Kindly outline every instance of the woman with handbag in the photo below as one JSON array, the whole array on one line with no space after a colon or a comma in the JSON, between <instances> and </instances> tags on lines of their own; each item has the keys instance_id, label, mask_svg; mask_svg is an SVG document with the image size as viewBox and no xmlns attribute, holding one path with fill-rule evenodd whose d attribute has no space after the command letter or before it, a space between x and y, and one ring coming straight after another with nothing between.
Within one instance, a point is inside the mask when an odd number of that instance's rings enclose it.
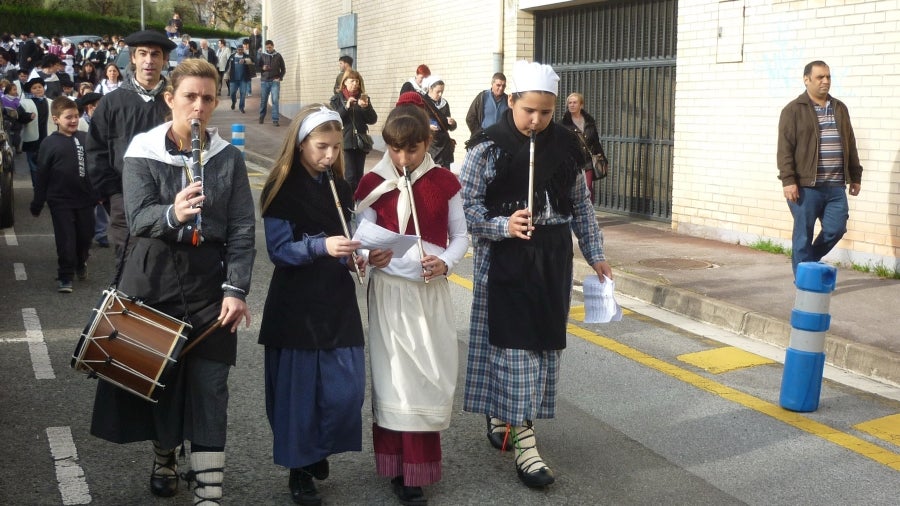
<instances>
[{"instance_id":1,"label":"woman with handbag","mask_svg":"<svg viewBox=\"0 0 900 506\"><path fill-rule=\"evenodd\" d=\"M354 193L363 174L366 154L371 151L373 144L372 138L368 133L368 126L377 122L377 114L365 92L362 76L356 70L348 70L344 75L341 91L333 96L330 102L331 108L339 113L343 124L344 176Z\"/></svg>"},{"instance_id":2,"label":"woman with handbag","mask_svg":"<svg viewBox=\"0 0 900 506\"><path fill-rule=\"evenodd\" d=\"M242 321L250 325L250 312L245 300L250 287L255 248L255 223L253 199L242 153L206 125L217 105L218 70L203 59L188 59L177 66L168 79L172 87L163 94L173 120L136 136L124 155L123 188L125 213L131 237L118 287L122 292L165 314L191 322L193 328L186 346L215 321L221 325L179 359L156 405L102 381L98 385L90 434L111 442L122 443L152 440L154 456L149 482L153 496L172 497L178 488L176 449L189 439L191 472L180 475L189 482L194 481L194 504L217 504L221 501L226 443L229 369L236 362L237 328ZM194 140L200 144L195 169L192 145Z\"/></svg>"},{"instance_id":3,"label":"woman with handbag","mask_svg":"<svg viewBox=\"0 0 900 506\"><path fill-rule=\"evenodd\" d=\"M449 168L454 161L455 140L451 138L449 132L456 129L457 123L451 116L449 104L443 97L445 84L441 77L432 75L423 80L423 87L426 91L424 98L425 108L429 118L433 139L429 147L429 153L437 165Z\"/></svg>"},{"instance_id":4,"label":"woman with handbag","mask_svg":"<svg viewBox=\"0 0 900 506\"><path fill-rule=\"evenodd\" d=\"M600 143L598 130L595 119L583 109L584 105L584 98L581 93L575 92L569 95L566 100L567 110L560 122L562 126L573 131L580 140L582 147L589 162L585 168L585 178L591 197L591 202L596 202L594 198L594 181L604 178L608 175L608 162Z\"/></svg>"}]
</instances>

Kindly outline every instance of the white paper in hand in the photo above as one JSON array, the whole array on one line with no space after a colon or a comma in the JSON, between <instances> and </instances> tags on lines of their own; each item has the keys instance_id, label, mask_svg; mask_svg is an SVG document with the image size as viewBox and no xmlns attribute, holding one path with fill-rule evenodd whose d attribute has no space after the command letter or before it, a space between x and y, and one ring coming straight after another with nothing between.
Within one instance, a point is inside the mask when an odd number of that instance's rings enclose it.
<instances>
[{"instance_id":1,"label":"white paper in hand","mask_svg":"<svg viewBox=\"0 0 900 506\"><path fill-rule=\"evenodd\" d=\"M362 243L362 248L371 250L378 249L391 250L395 258L403 257L409 249L416 245L418 240L418 236L412 235L404 235L393 232L369 221L363 221L354 234L353 239Z\"/></svg>"},{"instance_id":2,"label":"white paper in hand","mask_svg":"<svg viewBox=\"0 0 900 506\"><path fill-rule=\"evenodd\" d=\"M622 309L615 300L614 296L615 284L613 280L605 276L603 282L600 281L597 275L590 275L585 278L583 285L583 290L585 302L585 323L605 323L615 321L620 321L622 318Z\"/></svg>"}]
</instances>

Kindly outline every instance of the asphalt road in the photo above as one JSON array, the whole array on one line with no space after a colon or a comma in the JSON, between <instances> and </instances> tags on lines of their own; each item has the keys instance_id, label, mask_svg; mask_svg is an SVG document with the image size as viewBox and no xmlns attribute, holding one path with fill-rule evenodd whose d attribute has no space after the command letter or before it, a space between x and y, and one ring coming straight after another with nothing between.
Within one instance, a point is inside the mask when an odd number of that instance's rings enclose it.
<instances>
[{"instance_id":1,"label":"asphalt road","mask_svg":"<svg viewBox=\"0 0 900 506\"><path fill-rule=\"evenodd\" d=\"M457 403L451 428L443 433L444 481L425 489L431 504L710 504L896 504L900 493L900 448L874 429L899 426L900 402L826 380L817 412L800 414L778 408L782 366L757 354L749 355L711 338L730 340L721 331L687 321L634 301L621 300L628 309L622 322L598 325L580 322L576 292L568 347L564 355L557 418L536 422L539 450L557 475L557 483L544 490L531 490L518 483L511 454L497 452L485 441L483 417L461 411L470 301L471 258L461 264L452 280L460 360ZM190 504L190 493L182 489L174 499L154 499L147 489L151 458L150 444L114 445L94 438L88 433L95 381L69 369L71 354L100 292L112 278L113 262L111 249L95 249L89 264L90 280L76 283L74 294L55 293L55 253L49 212L36 219L26 213L31 187L25 169L16 176L17 227L0 233L0 429L4 437L0 450L0 505L96 504L101 505ZM291 504L286 471L271 463L271 436L264 409L262 349L255 341L271 270L260 225L257 236L257 259L249 302L255 317L251 328L240 333L237 367L232 370L225 490L227 504ZM319 487L327 505L398 504L386 479L375 476L369 428L371 418L368 402L364 407L364 451L331 457L332 473ZM365 318L364 287L356 295ZM261 187L263 178L254 173L251 183Z\"/></svg>"}]
</instances>

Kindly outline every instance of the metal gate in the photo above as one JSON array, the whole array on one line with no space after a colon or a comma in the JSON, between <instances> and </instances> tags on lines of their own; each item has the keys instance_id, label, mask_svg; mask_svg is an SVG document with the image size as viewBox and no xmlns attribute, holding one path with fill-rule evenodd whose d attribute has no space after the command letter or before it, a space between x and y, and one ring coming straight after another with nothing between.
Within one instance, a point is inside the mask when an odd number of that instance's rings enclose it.
<instances>
[{"instance_id":1,"label":"metal gate","mask_svg":"<svg viewBox=\"0 0 900 506\"><path fill-rule=\"evenodd\" d=\"M619 0L564 9L535 12L535 56L537 61L551 65L561 77L557 119L566 111L565 98L569 93L577 91L585 95L585 108L597 121L601 142L610 162L610 175L596 184L595 195L601 209L619 213L633 214L667 221L671 220L677 9L677 0Z\"/></svg>"}]
</instances>

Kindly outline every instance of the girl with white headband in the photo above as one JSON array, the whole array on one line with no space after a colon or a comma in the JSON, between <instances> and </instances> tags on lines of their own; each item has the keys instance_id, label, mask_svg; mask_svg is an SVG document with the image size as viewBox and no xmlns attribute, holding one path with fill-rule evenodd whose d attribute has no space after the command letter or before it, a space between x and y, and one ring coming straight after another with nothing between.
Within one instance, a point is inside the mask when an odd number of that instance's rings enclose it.
<instances>
[{"instance_id":1,"label":"girl with white headband","mask_svg":"<svg viewBox=\"0 0 900 506\"><path fill-rule=\"evenodd\" d=\"M572 231L577 237L583 255L601 278L613 275L603 253L602 238L583 176L583 156L575 134L552 122L560 79L550 66L522 60L514 64L508 110L499 121L473 138L461 171L463 201L468 228L474 242L474 284L464 409L487 416L487 435L494 448L515 450L518 477L528 487L543 487L554 482L554 476L537 451L533 420L554 417L561 353L565 347L572 278ZM530 213L526 206L531 200L534 204ZM533 186L528 182L533 171Z\"/></svg>"},{"instance_id":2,"label":"girl with white headband","mask_svg":"<svg viewBox=\"0 0 900 506\"><path fill-rule=\"evenodd\" d=\"M267 415L273 432L273 455L275 463L290 469L289 485L294 503L317 506L322 501L313 479L323 480L329 476L328 456L338 453L361 450L361 414L365 385L364 337L356 296L356 281L351 272L352 254L361 244L346 238L326 173L332 170L345 221L349 221L352 192L343 177L342 124L339 114L319 103L303 109L293 121L280 155L265 184L260 199L269 256L275 267L270 284L259 335L259 343L265 346L265 383Z\"/></svg>"}]
</instances>

